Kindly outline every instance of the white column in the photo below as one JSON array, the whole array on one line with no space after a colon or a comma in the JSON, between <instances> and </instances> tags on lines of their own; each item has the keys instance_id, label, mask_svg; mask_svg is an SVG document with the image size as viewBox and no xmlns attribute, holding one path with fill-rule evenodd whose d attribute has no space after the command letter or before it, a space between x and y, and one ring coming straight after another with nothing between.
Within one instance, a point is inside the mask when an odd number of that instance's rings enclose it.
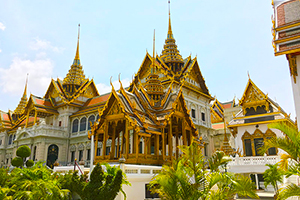
<instances>
[{"instance_id":1,"label":"white column","mask_svg":"<svg viewBox=\"0 0 300 200\"><path fill-rule=\"evenodd\" d=\"M91 173L93 169L94 154L95 153L94 150L94 134L92 134L91 139L91 150L90 154L91 152L90 159L90 164L89 179L91 174Z\"/></svg>"},{"instance_id":2,"label":"white column","mask_svg":"<svg viewBox=\"0 0 300 200\"><path fill-rule=\"evenodd\" d=\"M296 76L296 84L293 77L294 76L291 76L291 80L293 93L294 99L295 108L296 112L296 116L298 124L298 128L300 131L300 70L300 55L296 56L296 60L297 66L298 76ZM289 68L288 70L290 71Z\"/></svg>"},{"instance_id":3,"label":"white column","mask_svg":"<svg viewBox=\"0 0 300 200\"><path fill-rule=\"evenodd\" d=\"M256 188L258 191L259 187L259 182L257 174L255 174Z\"/></svg>"}]
</instances>

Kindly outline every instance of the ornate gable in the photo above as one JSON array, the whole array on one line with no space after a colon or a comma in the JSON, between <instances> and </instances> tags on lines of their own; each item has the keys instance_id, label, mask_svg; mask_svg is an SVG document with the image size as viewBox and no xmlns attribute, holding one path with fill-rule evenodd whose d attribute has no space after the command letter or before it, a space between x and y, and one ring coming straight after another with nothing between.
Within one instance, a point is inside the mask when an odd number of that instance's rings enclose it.
<instances>
[{"instance_id":1,"label":"ornate gable","mask_svg":"<svg viewBox=\"0 0 300 200\"><path fill-rule=\"evenodd\" d=\"M245 115L246 111L246 109L250 108L254 108L256 110L260 105L260 107L265 106L265 108L268 112L269 110L269 104L267 95L266 95L254 84L250 78L249 79L249 80L242 98L239 102L240 106L241 105Z\"/></svg>"}]
</instances>

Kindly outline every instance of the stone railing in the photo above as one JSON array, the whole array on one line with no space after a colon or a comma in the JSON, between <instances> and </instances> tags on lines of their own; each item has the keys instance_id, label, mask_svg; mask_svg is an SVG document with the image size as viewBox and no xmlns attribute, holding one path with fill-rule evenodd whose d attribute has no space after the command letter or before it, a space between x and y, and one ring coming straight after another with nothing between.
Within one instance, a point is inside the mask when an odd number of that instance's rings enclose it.
<instances>
[{"instance_id":1,"label":"stone railing","mask_svg":"<svg viewBox=\"0 0 300 200\"><path fill-rule=\"evenodd\" d=\"M228 166L245 165L260 165L271 164L275 164L280 161L280 157L276 155L277 156L269 156L265 155L263 156L259 156L241 157L237 156L233 158L231 158L231 160L228 164Z\"/></svg>"},{"instance_id":2,"label":"stone railing","mask_svg":"<svg viewBox=\"0 0 300 200\"><path fill-rule=\"evenodd\" d=\"M162 167L158 166L154 166L140 165L135 165L125 164L124 168L124 172L127 174L143 174L154 175L158 174L161 170Z\"/></svg>"},{"instance_id":3,"label":"stone railing","mask_svg":"<svg viewBox=\"0 0 300 200\"><path fill-rule=\"evenodd\" d=\"M59 137L68 137L68 135L67 128L58 126L49 125L42 123L38 124L40 125L34 125L30 127L24 128L19 128L17 131L17 137L25 132L29 134L29 136L34 136L41 135ZM19 139L21 139L20 137Z\"/></svg>"}]
</instances>

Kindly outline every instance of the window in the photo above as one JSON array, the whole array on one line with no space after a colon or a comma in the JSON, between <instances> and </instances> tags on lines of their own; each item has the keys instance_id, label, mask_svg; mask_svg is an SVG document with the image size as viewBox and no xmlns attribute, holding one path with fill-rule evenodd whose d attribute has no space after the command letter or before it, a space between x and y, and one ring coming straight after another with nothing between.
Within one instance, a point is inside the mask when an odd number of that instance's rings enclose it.
<instances>
[{"instance_id":1,"label":"window","mask_svg":"<svg viewBox=\"0 0 300 200\"><path fill-rule=\"evenodd\" d=\"M73 122L72 129L72 133L78 132L78 130L79 120L77 119L76 118Z\"/></svg>"},{"instance_id":2,"label":"window","mask_svg":"<svg viewBox=\"0 0 300 200\"><path fill-rule=\"evenodd\" d=\"M63 125L62 124L61 120L60 122L59 120L59 126Z\"/></svg>"},{"instance_id":3,"label":"window","mask_svg":"<svg viewBox=\"0 0 300 200\"><path fill-rule=\"evenodd\" d=\"M97 114L96 120L98 121L100 118L99 114L98 116Z\"/></svg>"},{"instance_id":4,"label":"window","mask_svg":"<svg viewBox=\"0 0 300 200\"><path fill-rule=\"evenodd\" d=\"M87 160L90 160L91 155L90 157L91 153L91 150L89 149L87 149ZM98 153L98 152L97 151L97 153Z\"/></svg>"},{"instance_id":5,"label":"window","mask_svg":"<svg viewBox=\"0 0 300 200\"><path fill-rule=\"evenodd\" d=\"M201 116L202 121L205 121L205 113L203 112L202 111Z\"/></svg>"},{"instance_id":6,"label":"window","mask_svg":"<svg viewBox=\"0 0 300 200\"><path fill-rule=\"evenodd\" d=\"M192 118L196 118L195 109L190 110L192 111L191 115L192 113Z\"/></svg>"},{"instance_id":7,"label":"window","mask_svg":"<svg viewBox=\"0 0 300 200\"><path fill-rule=\"evenodd\" d=\"M206 142L204 145L204 156L208 156L208 151L207 153L208 148L208 144Z\"/></svg>"},{"instance_id":8,"label":"window","mask_svg":"<svg viewBox=\"0 0 300 200\"><path fill-rule=\"evenodd\" d=\"M83 117L80 121L80 131L82 131L86 130L86 117Z\"/></svg>"},{"instance_id":9,"label":"window","mask_svg":"<svg viewBox=\"0 0 300 200\"><path fill-rule=\"evenodd\" d=\"M252 152L251 141L250 139L245 139L244 142L245 148L245 152L246 156L252 156Z\"/></svg>"},{"instance_id":10,"label":"window","mask_svg":"<svg viewBox=\"0 0 300 200\"><path fill-rule=\"evenodd\" d=\"M2 144L2 140L0 140L0 147Z\"/></svg>"},{"instance_id":11,"label":"window","mask_svg":"<svg viewBox=\"0 0 300 200\"><path fill-rule=\"evenodd\" d=\"M11 135L9 136L8 145L11 145L12 143L12 141L13 135Z\"/></svg>"},{"instance_id":12,"label":"window","mask_svg":"<svg viewBox=\"0 0 300 200\"><path fill-rule=\"evenodd\" d=\"M75 151L72 151L71 154L71 162L74 162L75 160Z\"/></svg>"},{"instance_id":13,"label":"window","mask_svg":"<svg viewBox=\"0 0 300 200\"><path fill-rule=\"evenodd\" d=\"M264 142L263 138L255 138L254 140L255 154L257 156L261 155L260 153L259 155L259 150L263 145L264 144L263 140Z\"/></svg>"},{"instance_id":14,"label":"window","mask_svg":"<svg viewBox=\"0 0 300 200\"><path fill-rule=\"evenodd\" d=\"M143 148L143 143L144 142L140 141L139 148L139 153L143 153L143 150L142 152Z\"/></svg>"},{"instance_id":15,"label":"window","mask_svg":"<svg viewBox=\"0 0 300 200\"><path fill-rule=\"evenodd\" d=\"M251 136L247 131L246 131L242 137L242 138L244 145L244 155L247 156L262 156L259 151L262 146L264 145L264 141L273 138L271 137L276 137L276 134L269 129L264 133L263 133L257 128ZM267 150L268 155L277 155L277 149L273 147Z\"/></svg>"},{"instance_id":16,"label":"window","mask_svg":"<svg viewBox=\"0 0 300 200\"><path fill-rule=\"evenodd\" d=\"M34 146L33 157L33 161L37 160L36 159L36 152L37 146Z\"/></svg>"},{"instance_id":17,"label":"window","mask_svg":"<svg viewBox=\"0 0 300 200\"><path fill-rule=\"evenodd\" d=\"M106 147L106 155L109 155L111 147L110 149L110 147Z\"/></svg>"},{"instance_id":18,"label":"window","mask_svg":"<svg viewBox=\"0 0 300 200\"><path fill-rule=\"evenodd\" d=\"M97 152L96 156L100 156L101 154L101 148L99 147L97 148Z\"/></svg>"},{"instance_id":19,"label":"window","mask_svg":"<svg viewBox=\"0 0 300 200\"><path fill-rule=\"evenodd\" d=\"M89 117L88 120L88 130L91 130L90 122L93 124L95 121L95 116L93 115Z\"/></svg>"},{"instance_id":20,"label":"window","mask_svg":"<svg viewBox=\"0 0 300 200\"><path fill-rule=\"evenodd\" d=\"M79 161L83 160L83 150L79 150Z\"/></svg>"}]
</instances>

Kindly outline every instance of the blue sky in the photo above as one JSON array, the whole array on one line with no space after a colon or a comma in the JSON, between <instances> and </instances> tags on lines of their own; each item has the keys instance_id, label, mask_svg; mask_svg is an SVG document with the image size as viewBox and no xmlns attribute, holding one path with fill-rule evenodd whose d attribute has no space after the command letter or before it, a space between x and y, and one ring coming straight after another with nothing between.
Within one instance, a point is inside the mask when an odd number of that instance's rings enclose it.
<instances>
[{"instance_id":1,"label":"blue sky","mask_svg":"<svg viewBox=\"0 0 300 200\"><path fill-rule=\"evenodd\" d=\"M168 5L167 0L91 1L60 1L14 0L6 1L2 0L0 10L0 110L6 111L15 109L23 93L27 73L29 73L28 92L38 96L44 96L51 79L64 78L70 67L74 58L76 49L78 24L81 23L80 44L80 57L86 77L94 78L100 93L110 91L109 79L111 75L116 84L119 72L124 85L128 85L132 78L133 74L137 72L144 58L146 51L152 52L153 29L156 29L156 51L160 55L167 34L168 20ZM292 120L295 116L294 106L288 64L285 56L275 57L272 46L271 19L273 12L270 0L216 0L212 1L204 0L171 0L171 13L172 27L175 39L181 54L184 58L190 55L197 56L200 69L212 96L216 96L221 101L231 101L235 95L240 100L248 80L248 71L253 82L273 99L278 102L287 113L292 113Z\"/></svg>"}]
</instances>

